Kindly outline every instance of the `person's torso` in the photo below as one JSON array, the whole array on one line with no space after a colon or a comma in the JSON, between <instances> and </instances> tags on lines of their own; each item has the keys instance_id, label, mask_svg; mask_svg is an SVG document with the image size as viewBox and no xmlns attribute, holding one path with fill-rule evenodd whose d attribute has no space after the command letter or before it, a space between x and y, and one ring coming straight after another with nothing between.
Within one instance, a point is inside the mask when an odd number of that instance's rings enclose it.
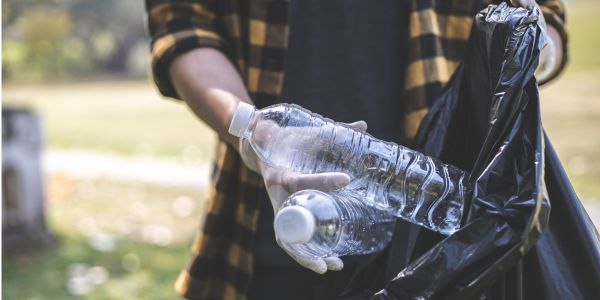
<instances>
[{"instance_id":1,"label":"person's torso","mask_svg":"<svg viewBox=\"0 0 600 300\"><path fill-rule=\"evenodd\" d=\"M404 1L392 0L379 0L375 6L372 1L360 0L331 0L327 1L311 0L291 1L289 20L290 24L290 34L284 64L284 82L279 101L295 103L321 115L342 122L365 120L369 126L369 132L378 138L390 141L398 141L402 132L402 95L404 64L406 55L408 11Z\"/></svg>"},{"instance_id":2,"label":"person's torso","mask_svg":"<svg viewBox=\"0 0 600 300\"><path fill-rule=\"evenodd\" d=\"M369 0L292 0L289 15L290 32L284 67L284 83L279 99L267 105L285 102L294 103L334 120L344 122L363 120L368 123L368 132L380 139L398 143L402 137L402 90L407 39L406 32L408 17L405 1L391 0L379 0L376 6ZM260 264L295 264L275 243L273 228L273 211L265 191L262 196L261 214L257 236L256 262Z\"/></svg>"}]
</instances>

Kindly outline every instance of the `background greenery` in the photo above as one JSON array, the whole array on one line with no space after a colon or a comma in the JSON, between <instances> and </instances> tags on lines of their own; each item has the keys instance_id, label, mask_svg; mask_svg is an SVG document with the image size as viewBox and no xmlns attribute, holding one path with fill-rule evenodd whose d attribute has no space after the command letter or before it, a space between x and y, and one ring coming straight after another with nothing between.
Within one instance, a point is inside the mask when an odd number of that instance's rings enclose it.
<instances>
[{"instance_id":1,"label":"background greenery","mask_svg":"<svg viewBox=\"0 0 600 300\"><path fill-rule=\"evenodd\" d=\"M146 72L148 41L143 32L143 1L95 0L3 0L3 102L7 104L33 107L40 115L45 123L46 152L81 150L112 156L136 158L141 156L177 162L206 162L211 155L214 136L205 126L195 120L183 105L161 99L145 76ZM204 192L201 187L188 187L117 181L104 178L81 178L70 174L46 171L46 195L49 226L58 238L57 245L20 255L3 258L2 295L6 299L168 299L175 298L173 283L179 270L185 263L192 237L202 218ZM541 91L544 126L553 142L576 189L589 210L600 203L600 58L597 53L600 46L600 4L592 0L567 1L571 61L564 75ZM71 286L74 272L101 266L107 276L86 293L79 293ZM97 246L108 235L114 245L108 249ZM164 235L168 231L170 235L167 244Z\"/></svg>"},{"instance_id":2,"label":"background greenery","mask_svg":"<svg viewBox=\"0 0 600 300\"><path fill-rule=\"evenodd\" d=\"M83 79L101 76L140 77L145 74L148 44L144 31L143 16L144 1L100 0L2 0L3 80L23 80L43 82L70 79Z\"/></svg>"}]
</instances>

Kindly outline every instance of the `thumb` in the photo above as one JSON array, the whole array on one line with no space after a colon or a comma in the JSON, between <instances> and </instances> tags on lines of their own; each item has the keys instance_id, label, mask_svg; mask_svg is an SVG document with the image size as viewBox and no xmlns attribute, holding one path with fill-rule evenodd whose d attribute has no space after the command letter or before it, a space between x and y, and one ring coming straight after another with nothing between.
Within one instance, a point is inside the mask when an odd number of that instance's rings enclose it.
<instances>
[{"instance_id":1,"label":"thumb","mask_svg":"<svg viewBox=\"0 0 600 300\"><path fill-rule=\"evenodd\" d=\"M358 121L350 123L346 123L346 125L347 125L354 128L356 130L362 132L366 131L368 126L366 122L362 120L361 120L359 121Z\"/></svg>"},{"instance_id":2,"label":"thumb","mask_svg":"<svg viewBox=\"0 0 600 300\"><path fill-rule=\"evenodd\" d=\"M320 258L312 258L301 255L296 253L296 252L289 248L287 244L283 242L276 236L276 241L279 246L293 259L299 264L303 267L308 269L319 274L323 274L327 272L328 268L326 261Z\"/></svg>"},{"instance_id":3,"label":"thumb","mask_svg":"<svg viewBox=\"0 0 600 300\"><path fill-rule=\"evenodd\" d=\"M323 259L327 266L327 269L330 270L334 271L338 271L342 270L344 266L343 262L340 258L336 257L328 257Z\"/></svg>"},{"instance_id":4,"label":"thumb","mask_svg":"<svg viewBox=\"0 0 600 300\"><path fill-rule=\"evenodd\" d=\"M296 261L302 266L316 273L320 274L324 274L327 272L328 268L326 262L322 259L309 259L297 258Z\"/></svg>"},{"instance_id":5,"label":"thumb","mask_svg":"<svg viewBox=\"0 0 600 300\"><path fill-rule=\"evenodd\" d=\"M283 180L285 186L290 194L301 190L310 189L314 189L326 192L336 190L345 186L352 180L348 174L341 172L334 172L311 174L295 174L288 172Z\"/></svg>"}]
</instances>

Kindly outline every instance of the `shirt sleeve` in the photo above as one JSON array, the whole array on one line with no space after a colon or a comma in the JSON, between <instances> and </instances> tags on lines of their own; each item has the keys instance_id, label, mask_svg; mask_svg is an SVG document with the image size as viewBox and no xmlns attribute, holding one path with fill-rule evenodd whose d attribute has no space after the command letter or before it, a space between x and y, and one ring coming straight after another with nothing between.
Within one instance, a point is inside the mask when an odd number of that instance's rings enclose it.
<instances>
[{"instance_id":1,"label":"shirt sleeve","mask_svg":"<svg viewBox=\"0 0 600 300\"><path fill-rule=\"evenodd\" d=\"M559 65L546 81L551 80L560 74L564 68L568 60L568 36L565 25L565 8L564 3L560 0L538 0L538 2L547 25L547 26L551 26L557 30L561 38L562 54L562 58Z\"/></svg>"},{"instance_id":2,"label":"shirt sleeve","mask_svg":"<svg viewBox=\"0 0 600 300\"><path fill-rule=\"evenodd\" d=\"M214 6L216 1L198 0L146 0L147 24L147 30L151 37L151 71L153 79L160 93L165 96L179 99L169 76L169 66L173 59L178 55L196 48L205 47L210 47L225 51L225 43L222 35L217 28L216 16Z\"/></svg>"}]
</instances>

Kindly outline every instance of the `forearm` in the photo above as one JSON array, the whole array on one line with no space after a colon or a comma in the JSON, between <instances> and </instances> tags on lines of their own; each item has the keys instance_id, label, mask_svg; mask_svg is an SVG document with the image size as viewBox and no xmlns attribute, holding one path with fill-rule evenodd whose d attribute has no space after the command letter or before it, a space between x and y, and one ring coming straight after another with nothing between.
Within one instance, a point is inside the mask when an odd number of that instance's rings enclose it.
<instances>
[{"instance_id":1,"label":"forearm","mask_svg":"<svg viewBox=\"0 0 600 300\"><path fill-rule=\"evenodd\" d=\"M211 48L199 48L176 57L171 64L169 71L173 84L178 94L198 117L217 132L224 140L238 148L238 139L228 133L228 126L238 103L242 101L252 103L243 82L236 69L226 57L218 50Z\"/></svg>"}]
</instances>

